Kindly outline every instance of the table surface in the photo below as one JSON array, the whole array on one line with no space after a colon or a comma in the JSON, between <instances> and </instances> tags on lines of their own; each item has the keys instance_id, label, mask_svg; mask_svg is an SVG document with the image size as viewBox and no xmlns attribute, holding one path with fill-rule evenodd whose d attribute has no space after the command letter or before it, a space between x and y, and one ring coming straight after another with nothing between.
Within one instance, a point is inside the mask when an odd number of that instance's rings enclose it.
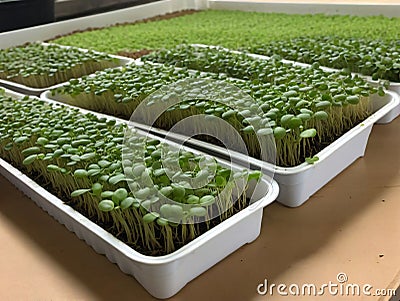
<instances>
[{"instance_id":1,"label":"table surface","mask_svg":"<svg viewBox=\"0 0 400 301\"><path fill-rule=\"evenodd\" d=\"M400 117L390 124L374 126L367 148L366 154L329 183L300 208L287 208L275 202L264 210L261 235L256 241L243 247L191 282L171 300L332 300L326 291L324 296L310 298L309 296L283 297L275 290L272 296L258 295L256 287L266 279L271 284L298 284L310 284L321 285L330 281L338 284L336 278L339 273L346 273L349 283L361 285L370 284L375 289L397 288L400 283L400 156ZM103 256L97 254L83 242L39 208L4 178L0 176L0 300L154 300L133 278L124 274ZM388 297L344 296L336 296L334 300L388 300Z\"/></svg>"}]
</instances>

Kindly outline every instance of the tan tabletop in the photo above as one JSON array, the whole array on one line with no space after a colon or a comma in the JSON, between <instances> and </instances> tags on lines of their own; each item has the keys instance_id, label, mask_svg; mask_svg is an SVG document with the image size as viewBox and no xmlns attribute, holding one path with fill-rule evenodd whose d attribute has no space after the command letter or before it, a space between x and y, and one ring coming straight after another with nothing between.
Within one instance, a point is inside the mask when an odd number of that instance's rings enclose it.
<instances>
[{"instance_id":1,"label":"tan tabletop","mask_svg":"<svg viewBox=\"0 0 400 301\"><path fill-rule=\"evenodd\" d=\"M267 279L269 284L310 284L321 285L330 281L338 284L337 273L347 273L348 283L373 286L372 293L376 289L397 288L400 283L400 165L400 118L388 125L374 126L365 157L357 161L316 194L303 207L292 209L275 204L266 208L260 237L253 243L245 246L191 282L171 300L380 300L388 300L388 297L344 296L334 298L326 291L324 296L282 297L274 291L273 296L261 296L256 292L257 285ZM0 300L154 300L133 278L124 274L103 256L97 254L82 241L50 217L0 176Z\"/></svg>"}]
</instances>

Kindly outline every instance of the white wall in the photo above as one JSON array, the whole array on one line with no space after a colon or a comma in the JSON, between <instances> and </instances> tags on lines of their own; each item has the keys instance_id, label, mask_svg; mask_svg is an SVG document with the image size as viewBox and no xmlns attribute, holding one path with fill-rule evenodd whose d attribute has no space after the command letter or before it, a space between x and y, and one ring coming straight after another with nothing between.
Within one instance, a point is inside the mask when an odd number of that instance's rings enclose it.
<instances>
[{"instance_id":1,"label":"white wall","mask_svg":"<svg viewBox=\"0 0 400 301\"><path fill-rule=\"evenodd\" d=\"M251 11L264 12L289 13L290 14L312 14L321 13L325 14L360 15L383 15L389 17L400 17L400 4L352 4L314 3L274 2L252 1L209 0L209 8L214 9Z\"/></svg>"}]
</instances>

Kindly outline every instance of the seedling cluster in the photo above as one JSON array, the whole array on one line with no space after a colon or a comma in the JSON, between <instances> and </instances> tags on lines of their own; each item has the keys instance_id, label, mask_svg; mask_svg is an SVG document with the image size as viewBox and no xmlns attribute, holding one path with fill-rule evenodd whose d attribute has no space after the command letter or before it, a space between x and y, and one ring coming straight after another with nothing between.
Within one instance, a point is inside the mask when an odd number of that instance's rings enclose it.
<instances>
[{"instance_id":1,"label":"seedling cluster","mask_svg":"<svg viewBox=\"0 0 400 301\"><path fill-rule=\"evenodd\" d=\"M52 105L34 98L13 99L0 92L0 117L3 122L0 127L0 156L38 181L77 210L144 254L159 255L170 253L247 206L249 202L245 191L239 195L241 184L244 188L251 179L258 180L261 175L259 171L252 172L232 169L221 165L213 158L174 148L156 139L146 138L127 128L126 124L120 124L111 119L99 118L92 114L82 114L76 109L72 109L59 105ZM177 164L178 170L172 168L171 162ZM207 216L218 216L208 221ZM199 183L201 187L194 187L194 182ZM164 202L167 197L174 202Z\"/></svg>"},{"instance_id":2,"label":"seedling cluster","mask_svg":"<svg viewBox=\"0 0 400 301\"><path fill-rule=\"evenodd\" d=\"M111 68L77 79L71 79L68 84L52 90L53 94L58 94L62 95L63 101L72 105L129 119L133 111L143 99L163 86L189 76L188 72L184 70L178 70L172 67L157 65L146 64L142 65L130 64L126 66L118 68Z\"/></svg>"},{"instance_id":3,"label":"seedling cluster","mask_svg":"<svg viewBox=\"0 0 400 301\"><path fill-rule=\"evenodd\" d=\"M322 35L339 35L343 38L354 37L360 37L373 40L378 39L392 40L399 39L400 27L400 18L390 18L382 16L358 16L311 14L293 14L216 10L205 10L197 13L171 19L137 24L127 24L100 29L77 33L56 39L54 42L61 44L81 47L109 53L129 52L145 49L155 50L163 48L170 48L183 43L199 43L211 45L221 45L231 49L237 49L284 39L288 39L306 35L311 37Z\"/></svg>"},{"instance_id":4,"label":"seedling cluster","mask_svg":"<svg viewBox=\"0 0 400 301\"><path fill-rule=\"evenodd\" d=\"M185 78L199 78L222 79L227 83L235 86L253 97L256 102L255 108L245 107L242 99L226 99L222 104L202 98L194 98L171 108L156 121L156 126L167 130L183 118L198 114L205 114L220 117L232 124L241 134L246 144L250 155L260 158L260 146L257 140L259 135L263 136L271 134L275 136L277 147L277 165L286 167L295 166L304 162L305 158L312 157L323 148L370 114L369 96L377 92L384 94L383 88L375 89L359 76L353 76L348 72L324 72L317 63L308 68L284 63L277 59L265 60L255 59L244 54L239 54L219 49L200 48L191 46L180 46L176 48L153 53L143 58L147 62L141 65L133 65L118 69L109 69L84 78L80 80L71 80L68 85L53 90L53 94L58 94L68 103L106 113L129 118L136 107L142 100L164 84L172 83ZM167 67L159 63L183 68Z\"/></svg>"},{"instance_id":5,"label":"seedling cluster","mask_svg":"<svg viewBox=\"0 0 400 301\"><path fill-rule=\"evenodd\" d=\"M323 66L339 69L345 68L352 72L359 73L370 76L375 80L381 79L396 82L400 82L400 41L396 39L388 41L378 40L370 40L363 38L346 38L334 36L321 36L319 37L300 37L292 39L273 41L262 45L247 47L250 52L269 56L278 55L285 59L307 63L312 63L317 62Z\"/></svg>"},{"instance_id":6,"label":"seedling cluster","mask_svg":"<svg viewBox=\"0 0 400 301\"><path fill-rule=\"evenodd\" d=\"M0 50L0 79L3 79L22 84L29 87L38 88L48 87L68 80L72 78L76 78L105 68L119 65L118 60L108 55L92 51L83 51L73 47L67 48L56 45L36 43L32 43L27 45L8 48Z\"/></svg>"}]
</instances>

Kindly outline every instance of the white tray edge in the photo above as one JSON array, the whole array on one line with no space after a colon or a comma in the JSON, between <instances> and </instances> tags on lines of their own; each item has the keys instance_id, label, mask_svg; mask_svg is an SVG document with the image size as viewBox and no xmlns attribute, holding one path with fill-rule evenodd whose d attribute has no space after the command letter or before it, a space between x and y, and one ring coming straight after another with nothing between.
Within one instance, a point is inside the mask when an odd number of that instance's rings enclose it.
<instances>
[{"instance_id":1,"label":"white tray edge","mask_svg":"<svg viewBox=\"0 0 400 301\"><path fill-rule=\"evenodd\" d=\"M263 208L275 200L279 192L279 187L277 183L263 178L261 184L268 188L268 193L258 201L225 221L173 253L164 256L154 257L143 255L135 251L119 240L77 212L8 163L0 158L0 173L10 180L13 184L33 200L36 204L42 208L71 231L76 233L79 238L84 240L98 253L105 254L110 261L117 264L122 271L135 277L145 288L149 293L158 298L167 298L177 293L187 283L243 245L252 241L259 235L260 231ZM6 94L13 97L20 97L25 95L6 90ZM121 122L121 120L97 113L98 117L106 117ZM210 254L214 252L216 257L203 258L205 254ZM239 238L236 234L238 230L242 233ZM210 253L209 245L214 245ZM84 113L88 113L88 110L80 110ZM241 168L232 164L232 168ZM180 269L176 270L176 265L180 265ZM194 265L193 261L201 264ZM218 252L214 249L216 244ZM138 130L139 134L145 133Z\"/></svg>"}]
</instances>

